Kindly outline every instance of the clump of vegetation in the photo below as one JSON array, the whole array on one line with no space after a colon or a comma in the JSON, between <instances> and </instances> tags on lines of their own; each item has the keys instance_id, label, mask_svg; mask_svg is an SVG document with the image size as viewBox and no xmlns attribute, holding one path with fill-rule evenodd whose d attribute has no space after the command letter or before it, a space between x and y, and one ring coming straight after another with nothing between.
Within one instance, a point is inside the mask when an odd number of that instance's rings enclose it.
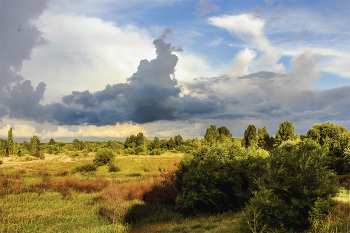
<instances>
[{"instance_id":1,"label":"clump of vegetation","mask_svg":"<svg viewBox=\"0 0 350 233\"><path fill-rule=\"evenodd\" d=\"M111 172L119 172L120 170L121 169L114 164L115 163L110 162L108 165L108 171Z\"/></svg>"},{"instance_id":2,"label":"clump of vegetation","mask_svg":"<svg viewBox=\"0 0 350 233\"><path fill-rule=\"evenodd\" d=\"M76 172L93 172L97 170L97 166L94 164L88 164L84 165L78 166L73 170Z\"/></svg>"},{"instance_id":3,"label":"clump of vegetation","mask_svg":"<svg viewBox=\"0 0 350 233\"><path fill-rule=\"evenodd\" d=\"M107 164L111 162L111 161L114 157L114 155L112 151L108 149L104 148L100 150L99 150L96 154L93 160L93 163L97 166L102 166Z\"/></svg>"},{"instance_id":4,"label":"clump of vegetation","mask_svg":"<svg viewBox=\"0 0 350 233\"><path fill-rule=\"evenodd\" d=\"M251 228L255 229L259 232L265 229L268 232L285 232L290 230L307 229L310 225L309 218L311 213L317 212L322 217L329 209L331 198L335 196L338 191L338 185L334 181L335 173L327 168L327 150L311 141L307 141L291 149L283 147L276 148L267 159L266 167L265 171L257 183L258 187L253 196L242 212L242 232L251 232Z\"/></svg>"}]
</instances>

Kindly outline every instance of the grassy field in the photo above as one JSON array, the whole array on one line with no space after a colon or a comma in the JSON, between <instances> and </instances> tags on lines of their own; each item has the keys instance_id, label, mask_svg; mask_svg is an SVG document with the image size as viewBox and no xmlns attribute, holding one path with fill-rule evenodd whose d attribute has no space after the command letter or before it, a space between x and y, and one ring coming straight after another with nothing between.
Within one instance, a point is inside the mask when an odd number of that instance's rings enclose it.
<instances>
[{"instance_id":1,"label":"grassy field","mask_svg":"<svg viewBox=\"0 0 350 233\"><path fill-rule=\"evenodd\" d=\"M76 167L92 163L94 153L90 153L85 157L82 153L77 157L72 158L67 155L51 155L45 154L45 159L41 160L31 156L15 157L4 157L0 169L0 232L159 232L236 232L240 214L230 212L214 215L203 215L185 218L176 209L175 205L170 205L175 196L172 190L164 188L161 184L176 168L183 154L169 152L162 155L152 156L135 155L124 156L118 155L115 159L115 163L121 171L115 172L108 172L108 166L99 166L95 172L75 172ZM334 199L334 206L330 217L318 225L313 226L310 232L327 232L327 221L331 224L341 220L348 224L342 227L349 233L350 193L343 188L338 197Z\"/></svg>"}]
</instances>

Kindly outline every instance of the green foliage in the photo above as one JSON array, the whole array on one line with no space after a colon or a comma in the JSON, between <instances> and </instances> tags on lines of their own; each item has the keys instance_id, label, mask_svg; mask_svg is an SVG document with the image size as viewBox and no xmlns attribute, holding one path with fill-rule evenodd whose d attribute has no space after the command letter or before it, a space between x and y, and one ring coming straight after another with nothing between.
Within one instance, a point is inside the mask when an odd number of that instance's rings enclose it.
<instances>
[{"instance_id":1,"label":"green foliage","mask_svg":"<svg viewBox=\"0 0 350 233\"><path fill-rule=\"evenodd\" d=\"M174 139L176 146L179 146L183 144L183 139L181 135L176 135L174 138Z\"/></svg>"},{"instance_id":2,"label":"green foliage","mask_svg":"<svg viewBox=\"0 0 350 233\"><path fill-rule=\"evenodd\" d=\"M108 165L108 171L111 172L119 172L121 169L118 167L112 162L111 161Z\"/></svg>"},{"instance_id":3,"label":"green foliage","mask_svg":"<svg viewBox=\"0 0 350 233\"><path fill-rule=\"evenodd\" d=\"M220 135L223 135L229 138L232 138L232 134L230 132L227 128L228 127L222 126L218 128L218 131Z\"/></svg>"},{"instance_id":4,"label":"green foliage","mask_svg":"<svg viewBox=\"0 0 350 233\"><path fill-rule=\"evenodd\" d=\"M168 149L170 150L174 149L176 145L174 139L171 137L168 142Z\"/></svg>"},{"instance_id":5,"label":"green foliage","mask_svg":"<svg viewBox=\"0 0 350 233\"><path fill-rule=\"evenodd\" d=\"M94 164L88 164L84 165L78 166L73 170L76 172L92 172L97 170L97 166Z\"/></svg>"},{"instance_id":6,"label":"green foliage","mask_svg":"<svg viewBox=\"0 0 350 233\"><path fill-rule=\"evenodd\" d=\"M175 187L179 190L180 194L176 200L181 210L187 215L196 214L200 212L220 212L230 210L236 210L242 208L251 196L251 190L255 189L253 179L260 177L264 171L262 170L265 158L258 156L254 150L243 148L239 145L234 144L228 147L218 146L209 148L204 146L197 151L184 157L179 166L179 170L175 174Z\"/></svg>"},{"instance_id":7,"label":"green foliage","mask_svg":"<svg viewBox=\"0 0 350 233\"><path fill-rule=\"evenodd\" d=\"M209 146L213 146L216 143L217 139L219 136L220 135L218 129L217 131L217 127L215 125L211 125L210 127L206 129L206 132L204 136L205 141L207 142Z\"/></svg>"},{"instance_id":8,"label":"green foliage","mask_svg":"<svg viewBox=\"0 0 350 233\"><path fill-rule=\"evenodd\" d=\"M41 151L41 146L39 138L35 135L30 139L30 151L31 155L39 158L44 158L44 156L42 152Z\"/></svg>"},{"instance_id":9,"label":"green foliage","mask_svg":"<svg viewBox=\"0 0 350 233\"><path fill-rule=\"evenodd\" d=\"M256 127L253 125L249 125L247 129L245 130L243 140L243 145L246 147L255 147L257 144L257 138Z\"/></svg>"},{"instance_id":10,"label":"green foliage","mask_svg":"<svg viewBox=\"0 0 350 233\"><path fill-rule=\"evenodd\" d=\"M96 166L100 166L108 164L114 157L114 155L112 151L108 149L104 148L102 148L96 153L94 159L93 158L93 162Z\"/></svg>"},{"instance_id":11,"label":"green foliage","mask_svg":"<svg viewBox=\"0 0 350 233\"><path fill-rule=\"evenodd\" d=\"M338 174L346 174L350 172L350 133L345 127L336 125L330 122L326 122L322 124L315 124L307 133L306 137L313 140L319 144L319 145L324 146L329 150L329 164L330 168L334 169Z\"/></svg>"},{"instance_id":12,"label":"green foliage","mask_svg":"<svg viewBox=\"0 0 350 233\"><path fill-rule=\"evenodd\" d=\"M14 145L12 132L12 128L11 126L8 132L7 147L7 152L9 155L13 154L13 143Z\"/></svg>"},{"instance_id":13,"label":"green foliage","mask_svg":"<svg viewBox=\"0 0 350 233\"><path fill-rule=\"evenodd\" d=\"M158 137L155 137L153 141L153 145L152 149L156 149L160 148L160 141Z\"/></svg>"},{"instance_id":14,"label":"green foliage","mask_svg":"<svg viewBox=\"0 0 350 233\"><path fill-rule=\"evenodd\" d=\"M52 137L48 143L48 145L54 145L56 143Z\"/></svg>"},{"instance_id":15,"label":"green foliage","mask_svg":"<svg viewBox=\"0 0 350 233\"><path fill-rule=\"evenodd\" d=\"M84 145L83 141L77 140L79 139L74 139L73 142L73 148L76 150L83 150L81 149L85 146Z\"/></svg>"},{"instance_id":16,"label":"green foliage","mask_svg":"<svg viewBox=\"0 0 350 233\"><path fill-rule=\"evenodd\" d=\"M294 140L295 134L295 129L292 122L287 121L283 121L285 122L280 123L279 130L276 132L275 139L277 143L277 144L281 144L284 141L290 140Z\"/></svg>"},{"instance_id":17,"label":"green foliage","mask_svg":"<svg viewBox=\"0 0 350 233\"><path fill-rule=\"evenodd\" d=\"M338 187L334 180L335 174L327 168L327 150L311 141L306 141L293 148L279 147L275 149L267 160L265 172L261 178L257 181L258 191L254 191L254 196L249 202L242 213L242 232L251 232L246 222L254 222L258 224L257 228L259 232L263 227L267 227L267 232L287 232L290 230L305 229L309 227L309 215L316 207L323 213L328 210L330 198L334 196L338 191ZM318 200L322 200L326 204L320 209L315 204Z\"/></svg>"}]
</instances>

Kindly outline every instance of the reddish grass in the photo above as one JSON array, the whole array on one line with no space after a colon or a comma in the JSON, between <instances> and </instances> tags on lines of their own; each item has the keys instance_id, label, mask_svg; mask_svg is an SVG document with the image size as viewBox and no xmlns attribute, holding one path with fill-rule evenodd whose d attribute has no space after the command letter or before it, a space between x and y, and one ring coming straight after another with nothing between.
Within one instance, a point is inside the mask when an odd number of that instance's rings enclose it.
<instances>
[{"instance_id":1,"label":"reddish grass","mask_svg":"<svg viewBox=\"0 0 350 233\"><path fill-rule=\"evenodd\" d=\"M3 174L5 175L0 175L0 196L4 196L6 193L6 192L10 193L14 193L16 194L22 192L25 188L24 182L23 181L21 177L17 174Z\"/></svg>"}]
</instances>

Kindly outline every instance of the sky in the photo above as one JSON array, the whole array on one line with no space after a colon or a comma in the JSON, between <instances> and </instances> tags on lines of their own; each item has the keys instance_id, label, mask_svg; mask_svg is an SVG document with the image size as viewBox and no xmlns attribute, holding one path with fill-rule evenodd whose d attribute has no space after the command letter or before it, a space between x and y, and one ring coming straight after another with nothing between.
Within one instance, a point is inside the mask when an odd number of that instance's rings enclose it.
<instances>
[{"instance_id":1,"label":"sky","mask_svg":"<svg viewBox=\"0 0 350 233\"><path fill-rule=\"evenodd\" d=\"M0 138L7 138L7 131L12 127L15 141L27 140L36 134L44 143L53 138L58 141L70 142L75 138L82 140L123 140L128 136L142 132L149 139L156 137L169 138L179 134L185 139L198 137L202 138L209 125L226 126L235 137L242 137L246 128L252 123L258 128L266 125L270 135L275 135L280 123L287 120L293 122L297 134L305 134L314 124L329 121L350 129L350 0L235 0L99 0L0 0Z\"/></svg>"}]
</instances>

